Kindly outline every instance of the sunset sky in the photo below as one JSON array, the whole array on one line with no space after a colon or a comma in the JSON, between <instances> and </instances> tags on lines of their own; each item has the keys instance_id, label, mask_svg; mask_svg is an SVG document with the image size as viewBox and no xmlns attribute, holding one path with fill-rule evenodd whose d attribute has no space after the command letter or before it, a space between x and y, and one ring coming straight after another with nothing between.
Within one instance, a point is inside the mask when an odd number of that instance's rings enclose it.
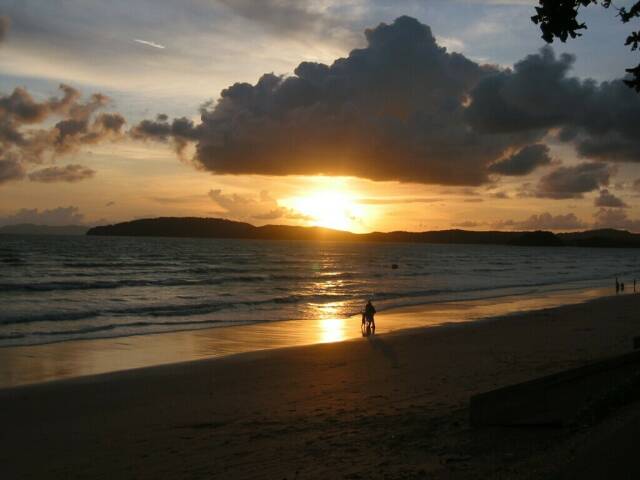
<instances>
[{"instance_id":1,"label":"sunset sky","mask_svg":"<svg viewBox=\"0 0 640 480\"><path fill-rule=\"evenodd\" d=\"M263 224L319 225L361 232L458 228L482 230L545 229L562 231L614 226L640 232L640 95L620 83L625 68L637 65L639 57L623 46L631 27L620 24L613 11L591 6L581 15L590 27L581 38L547 48L531 18L536 2L523 0L318 0L183 0L0 0L0 224L24 223L93 225L155 216L212 216Z\"/></svg>"}]
</instances>

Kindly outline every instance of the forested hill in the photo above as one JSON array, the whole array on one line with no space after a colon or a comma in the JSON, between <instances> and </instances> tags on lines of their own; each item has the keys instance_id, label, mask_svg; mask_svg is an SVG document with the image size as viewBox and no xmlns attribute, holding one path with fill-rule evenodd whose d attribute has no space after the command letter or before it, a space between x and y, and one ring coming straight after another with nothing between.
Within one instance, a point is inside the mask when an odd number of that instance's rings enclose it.
<instances>
[{"instance_id":1,"label":"forested hill","mask_svg":"<svg viewBox=\"0 0 640 480\"><path fill-rule=\"evenodd\" d=\"M449 244L493 244L531 246L579 246L602 247L640 247L640 235L620 230L608 229L556 234L544 231L522 232L447 230L419 232L394 231L386 233L376 232L364 234L358 234L318 227L306 227L279 225L267 225L258 227L246 223L217 218L177 217L160 217L162 218L142 219L91 228L86 235L121 236L139 236L252 239L275 240L320 240L378 242L403 242Z\"/></svg>"}]
</instances>

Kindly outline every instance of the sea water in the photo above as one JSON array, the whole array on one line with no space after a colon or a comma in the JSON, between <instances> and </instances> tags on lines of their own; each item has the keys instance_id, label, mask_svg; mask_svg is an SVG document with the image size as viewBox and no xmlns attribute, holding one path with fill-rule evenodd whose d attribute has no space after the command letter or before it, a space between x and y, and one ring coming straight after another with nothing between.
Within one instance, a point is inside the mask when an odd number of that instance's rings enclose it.
<instances>
[{"instance_id":1,"label":"sea water","mask_svg":"<svg viewBox=\"0 0 640 480\"><path fill-rule=\"evenodd\" d=\"M345 317L358 313L366 300L371 298L378 311L402 306L518 295L540 295L550 291L612 285L616 275L632 289L633 278L640 278L640 250L419 244L399 243L359 243L157 238L26 236L0 235L0 346L41 344L68 340L126 336L273 321Z\"/></svg>"}]
</instances>

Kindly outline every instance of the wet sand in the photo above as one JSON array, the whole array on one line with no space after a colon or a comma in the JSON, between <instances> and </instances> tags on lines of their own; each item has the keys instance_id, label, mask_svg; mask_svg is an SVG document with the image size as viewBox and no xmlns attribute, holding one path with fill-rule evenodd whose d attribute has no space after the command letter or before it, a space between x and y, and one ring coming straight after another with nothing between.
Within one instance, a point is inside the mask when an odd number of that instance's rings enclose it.
<instances>
[{"instance_id":1,"label":"wet sand","mask_svg":"<svg viewBox=\"0 0 640 480\"><path fill-rule=\"evenodd\" d=\"M631 425L629 419L640 418L640 409L630 404L599 424L572 429L471 429L468 425L468 398L473 394L558 371L631 350L632 337L640 334L640 294L594 299L584 303L515 314L493 320L452 324L452 311L441 313L440 327L402 331L339 342L278 349L51 382L0 390L0 462L4 478L473 478L551 478L559 471L579 471L581 455L588 455L590 449L620 451L603 439L628 437L627 433L616 435L616 425ZM423 308L393 314L411 317L427 315ZM496 307L489 301L474 308L492 312ZM385 325L385 313L378 315L378 325Z\"/></svg>"},{"instance_id":2,"label":"wet sand","mask_svg":"<svg viewBox=\"0 0 640 480\"><path fill-rule=\"evenodd\" d=\"M343 341L362 337L359 318L355 317L345 319L332 316L332 310L326 309L324 318L313 320L287 321L238 326L106 339L63 342L36 346L0 348L0 388L159 365L190 361L269 349ZM581 302L609 294L611 289L593 288L542 293L526 296L513 296L461 302L443 302L381 312L379 316L377 334L385 334L402 330L484 319L518 312Z\"/></svg>"}]
</instances>

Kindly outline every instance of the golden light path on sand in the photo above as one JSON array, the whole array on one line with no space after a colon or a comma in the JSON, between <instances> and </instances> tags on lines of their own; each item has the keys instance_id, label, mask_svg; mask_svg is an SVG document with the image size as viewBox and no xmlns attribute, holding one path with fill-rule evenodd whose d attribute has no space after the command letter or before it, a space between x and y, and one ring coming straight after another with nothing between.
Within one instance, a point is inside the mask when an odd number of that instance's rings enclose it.
<instances>
[{"instance_id":1,"label":"golden light path on sand","mask_svg":"<svg viewBox=\"0 0 640 480\"><path fill-rule=\"evenodd\" d=\"M345 340L347 337L345 322L340 319L325 319L319 321L319 332L318 343L330 343Z\"/></svg>"},{"instance_id":2,"label":"golden light path on sand","mask_svg":"<svg viewBox=\"0 0 640 480\"><path fill-rule=\"evenodd\" d=\"M329 308L318 320L295 320L147 335L106 339L72 341L36 346L0 348L0 387L6 387L182 362L278 348L342 341L368 341L362 336L360 315L344 319L331 317ZM594 288L590 289L542 293L536 296L516 296L459 302L449 302L380 312L376 315L377 335L413 328L440 326L581 302L611 294L610 289Z\"/></svg>"}]
</instances>

